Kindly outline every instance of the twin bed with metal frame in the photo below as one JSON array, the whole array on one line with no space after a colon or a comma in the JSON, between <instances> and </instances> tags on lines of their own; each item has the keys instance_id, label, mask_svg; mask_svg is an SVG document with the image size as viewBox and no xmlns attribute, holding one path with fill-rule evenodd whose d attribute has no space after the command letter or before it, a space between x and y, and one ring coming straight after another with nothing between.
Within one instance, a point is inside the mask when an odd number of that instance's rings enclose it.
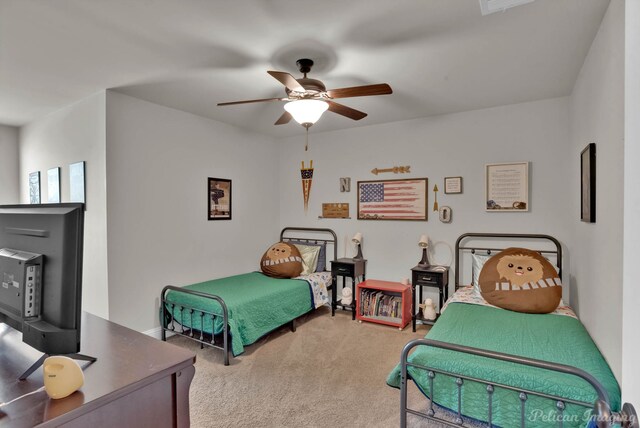
<instances>
[{"instance_id":1,"label":"twin bed with metal frame","mask_svg":"<svg viewBox=\"0 0 640 428\"><path fill-rule=\"evenodd\" d=\"M229 366L229 352L233 352L234 356L242 352L244 345L248 345L271 331L288 324L294 333L296 319L314 310L312 293L305 287L311 287L303 280L270 278L257 272L184 287L167 286L163 288L160 298L160 309L162 340L166 340L167 332L185 337L200 343L201 347L208 346L224 350L224 364ZM332 229L318 228L286 227L280 232L280 241L290 241L301 242L308 245L324 245L332 248L333 259L329 260L329 248L326 248L328 261L337 260L337 236Z\"/></svg>"},{"instance_id":2,"label":"twin bed with metal frame","mask_svg":"<svg viewBox=\"0 0 640 428\"><path fill-rule=\"evenodd\" d=\"M400 363L388 377L387 384L400 388L400 426L406 427L409 414L448 426L496 426L511 427L556 426L639 427L634 407L627 403L621 406L619 386L604 359L580 322L568 316L549 314L538 315L517 313L497 308L461 303L451 303L425 338L411 341L402 350ZM482 251L489 255L502 250L495 243L533 241L546 248L530 248L548 256L555 257L559 275L562 276L562 247L556 239L547 235L486 233L466 233L457 238L455 252L455 288L461 290L461 266L466 266L461 256ZM425 412L408 406L408 389L412 381L427 399ZM480 245L469 245L477 240ZM549 242L555 248L547 249Z\"/></svg>"}]
</instances>

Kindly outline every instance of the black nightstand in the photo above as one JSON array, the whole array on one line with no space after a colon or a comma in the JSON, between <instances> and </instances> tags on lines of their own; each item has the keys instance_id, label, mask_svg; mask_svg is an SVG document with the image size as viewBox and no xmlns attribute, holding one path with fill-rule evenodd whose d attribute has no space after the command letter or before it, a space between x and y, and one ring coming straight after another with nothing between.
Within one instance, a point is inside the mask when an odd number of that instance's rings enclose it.
<instances>
[{"instance_id":1,"label":"black nightstand","mask_svg":"<svg viewBox=\"0 0 640 428\"><path fill-rule=\"evenodd\" d=\"M418 265L411 269L412 273L412 294L413 298L412 307L412 322L413 332L416 332L416 322L418 319L421 323L433 325L439 316L444 303L448 298L448 266L443 270L435 269L437 266L422 266ZM422 304L423 287L434 287L439 289L439 306L437 312L436 320L427 320L422 317L422 312L416 315L416 301ZM419 289L419 296L416 300L415 292L417 286Z\"/></svg>"},{"instance_id":2,"label":"black nightstand","mask_svg":"<svg viewBox=\"0 0 640 428\"><path fill-rule=\"evenodd\" d=\"M332 281L334 285L334 289L332 293L332 316L336 315L334 310L338 307L345 310L352 310L352 320L355 320L356 310L355 304L356 296L356 282L357 278L362 277L363 282L366 278L366 259L340 258L331 262ZM352 305L343 305L337 302L338 287L337 280L338 275L342 277L342 288L345 288L346 277L351 278L352 297L353 295Z\"/></svg>"}]
</instances>

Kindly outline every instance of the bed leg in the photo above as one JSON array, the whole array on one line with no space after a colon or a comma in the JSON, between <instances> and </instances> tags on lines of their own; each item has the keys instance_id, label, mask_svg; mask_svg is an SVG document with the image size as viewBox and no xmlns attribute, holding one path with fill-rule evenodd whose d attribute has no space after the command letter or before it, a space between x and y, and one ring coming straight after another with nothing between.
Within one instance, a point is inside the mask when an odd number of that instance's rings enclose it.
<instances>
[{"instance_id":1,"label":"bed leg","mask_svg":"<svg viewBox=\"0 0 640 428\"><path fill-rule=\"evenodd\" d=\"M332 293L331 307L332 317L335 316L335 312L337 303L337 276L332 276L332 284L331 295Z\"/></svg>"},{"instance_id":2,"label":"bed leg","mask_svg":"<svg viewBox=\"0 0 640 428\"><path fill-rule=\"evenodd\" d=\"M166 341L166 337L165 324L167 320L166 317L165 310L164 293L164 289L160 297L160 301L161 313L160 317L161 329L161 339L162 341Z\"/></svg>"},{"instance_id":3,"label":"bed leg","mask_svg":"<svg viewBox=\"0 0 640 428\"><path fill-rule=\"evenodd\" d=\"M225 366L229 366L229 345L228 334L226 330L224 333L224 344L223 348L224 356L224 364Z\"/></svg>"},{"instance_id":4,"label":"bed leg","mask_svg":"<svg viewBox=\"0 0 640 428\"><path fill-rule=\"evenodd\" d=\"M401 355L401 374L400 397L400 428L407 428L407 405L408 393L407 389L408 387L407 383L408 381L407 360L409 352L413 346L410 341L403 349Z\"/></svg>"},{"instance_id":5,"label":"bed leg","mask_svg":"<svg viewBox=\"0 0 640 428\"><path fill-rule=\"evenodd\" d=\"M623 406L622 411L620 414L621 418L620 422L622 427L637 428L640 426L640 422L634 406L629 403L624 403Z\"/></svg>"},{"instance_id":6,"label":"bed leg","mask_svg":"<svg viewBox=\"0 0 640 428\"><path fill-rule=\"evenodd\" d=\"M229 365L229 348L230 340L229 321L228 310L226 304L221 299L220 302L223 313L223 343L224 361L224 365L227 366Z\"/></svg>"},{"instance_id":7,"label":"bed leg","mask_svg":"<svg viewBox=\"0 0 640 428\"><path fill-rule=\"evenodd\" d=\"M615 426L619 426L625 428L638 428L640 425L637 414L633 406L629 403L624 403L621 412L612 412L608 403L600 399L596 401L593 412L598 427L603 427L607 428Z\"/></svg>"},{"instance_id":8,"label":"bed leg","mask_svg":"<svg viewBox=\"0 0 640 428\"><path fill-rule=\"evenodd\" d=\"M296 332L296 325L295 321L297 320L293 319L295 320L292 320L290 324L290 328L292 332Z\"/></svg>"}]
</instances>

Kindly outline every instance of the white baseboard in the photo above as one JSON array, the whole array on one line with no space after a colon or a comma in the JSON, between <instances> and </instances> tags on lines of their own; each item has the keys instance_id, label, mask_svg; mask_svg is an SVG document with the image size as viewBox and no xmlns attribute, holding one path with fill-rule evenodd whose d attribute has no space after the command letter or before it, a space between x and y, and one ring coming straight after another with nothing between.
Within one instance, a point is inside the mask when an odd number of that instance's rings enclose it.
<instances>
[{"instance_id":1,"label":"white baseboard","mask_svg":"<svg viewBox=\"0 0 640 428\"><path fill-rule=\"evenodd\" d=\"M152 329L144 331L143 334L150 336L156 339L161 340L162 327L157 327ZM174 335L174 333L168 332L166 332L166 338L170 337Z\"/></svg>"}]
</instances>

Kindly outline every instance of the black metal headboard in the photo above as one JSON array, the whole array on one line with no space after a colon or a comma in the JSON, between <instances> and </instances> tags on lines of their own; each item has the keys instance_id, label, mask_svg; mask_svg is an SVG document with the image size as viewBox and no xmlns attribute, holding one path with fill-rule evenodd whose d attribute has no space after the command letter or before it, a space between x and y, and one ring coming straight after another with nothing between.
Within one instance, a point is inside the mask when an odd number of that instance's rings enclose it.
<instances>
[{"instance_id":1,"label":"black metal headboard","mask_svg":"<svg viewBox=\"0 0 640 428\"><path fill-rule=\"evenodd\" d=\"M315 228L293 227L284 227L280 234L280 240L293 240L305 242L312 244L318 244L322 243L331 244L333 247L333 260L337 260L337 235L332 229L324 228Z\"/></svg>"},{"instance_id":2,"label":"black metal headboard","mask_svg":"<svg viewBox=\"0 0 640 428\"><path fill-rule=\"evenodd\" d=\"M530 248L531 250L536 251L542 254L554 254L556 259L556 265L558 269L559 277L562 278L562 248L560 242L555 238L549 235L541 234L519 234L497 233L464 233L457 239L455 247L455 288L456 290L462 286L460 283L460 260L461 256L464 251L470 251L472 254L479 251L486 251L489 255L493 252L499 252L506 248L498 248L478 246L473 245L471 246L464 245L464 239L475 238L517 239L549 241L555 245L556 250Z\"/></svg>"}]
</instances>

